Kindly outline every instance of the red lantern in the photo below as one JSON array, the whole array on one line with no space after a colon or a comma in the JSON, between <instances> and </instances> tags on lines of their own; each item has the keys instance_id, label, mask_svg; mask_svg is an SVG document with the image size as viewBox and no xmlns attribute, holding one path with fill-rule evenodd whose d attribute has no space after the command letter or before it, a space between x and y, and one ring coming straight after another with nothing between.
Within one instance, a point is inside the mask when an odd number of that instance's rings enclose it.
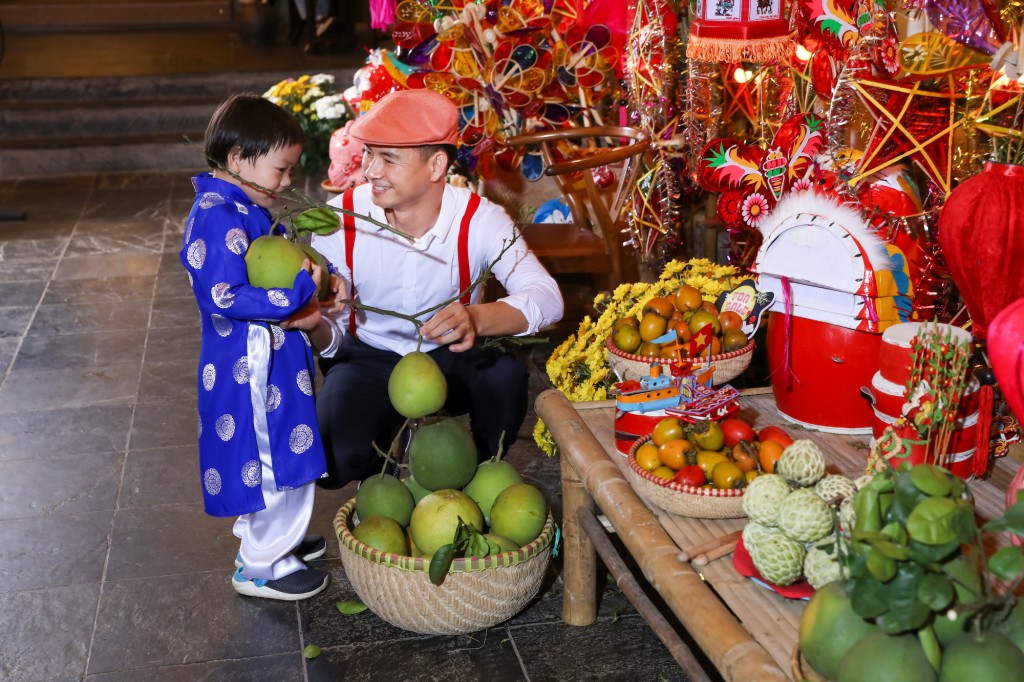
<instances>
[{"instance_id":1,"label":"red lantern","mask_svg":"<svg viewBox=\"0 0 1024 682\"><path fill-rule=\"evenodd\" d=\"M762 63L785 60L793 49L793 34L789 28L789 0L697 0L687 47L687 56L692 59L709 62L738 62L745 61Z\"/></svg>"},{"instance_id":2,"label":"red lantern","mask_svg":"<svg viewBox=\"0 0 1024 682\"><path fill-rule=\"evenodd\" d=\"M1024 211L1024 166L988 163L982 172L957 185L946 201L939 216L939 240L948 268L972 318L972 332L976 338L985 339L989 322L1001 311L1024 293Z\"/></svg>"}]
</instances>

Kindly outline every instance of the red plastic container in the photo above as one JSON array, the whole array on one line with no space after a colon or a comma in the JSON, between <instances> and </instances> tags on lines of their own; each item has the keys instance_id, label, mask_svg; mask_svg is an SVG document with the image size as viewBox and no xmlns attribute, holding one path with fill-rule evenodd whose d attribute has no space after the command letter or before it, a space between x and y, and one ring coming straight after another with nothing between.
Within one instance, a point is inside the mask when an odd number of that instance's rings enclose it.
<instances>
[{"instance_id":1,"label":"red plastic container","mask_svg":"<svg viewBox=\"0 0 1024 682\"><path fill-rule=\"evenodd\" d=\"M771 312L768 320L767 349L771 380L777 408L782 416L809 428L836 433L870 433L874 417L870 402L861 395L861 387L869 386L873 374L877 371L881 336L795 316L791 316L792 326L788 341L790 373L785 368L787 339L784 314Z\"/></svg>"}]
</instances>

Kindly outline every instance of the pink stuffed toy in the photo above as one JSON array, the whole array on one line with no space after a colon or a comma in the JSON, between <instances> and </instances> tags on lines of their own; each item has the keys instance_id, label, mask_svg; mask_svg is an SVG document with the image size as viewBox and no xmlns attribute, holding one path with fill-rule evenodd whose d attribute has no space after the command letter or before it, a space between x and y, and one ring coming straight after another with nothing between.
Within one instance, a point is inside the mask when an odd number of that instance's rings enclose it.
<instances>
[{"instance_id":1,"label":"pink stuffed toy","mask_svg":"<svg viewBox=\"0 0 1024 682\"><path fill-rule=\"evenodd\" d=\"M355 121L348 121L345 126L337 130L332 134L329 145L329 156L331 161L328 171L328 177L333 191L340 193L366 182L361 168L362 154L362 144L350 139L348 132Z\"/></svg>"}]
</instances>

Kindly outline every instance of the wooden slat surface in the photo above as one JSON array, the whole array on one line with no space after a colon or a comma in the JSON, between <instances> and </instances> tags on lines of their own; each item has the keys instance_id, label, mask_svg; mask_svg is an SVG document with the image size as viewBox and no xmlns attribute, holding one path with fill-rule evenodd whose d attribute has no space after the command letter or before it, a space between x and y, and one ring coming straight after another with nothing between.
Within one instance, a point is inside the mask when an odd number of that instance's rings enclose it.
<instances>
[{"instance_id":1,"label":"wooden slat surface","mask_svg":"<svg viewBox=\"0 0 1024 682\"><path fill-rule=\"evenodd\" d=\"M790 658L797 642L797 628L805 602L784 598L736 573L730 555L706 564L699 572L755 639L764 647L783 670L789 671ZM827 458L829 471L856 478L864 472L868 450L868 436L839 435L809 430L788 423L777 413L771 393L741 397L741 416L758 428L772 424L782 426L795 438L809 438L817 443ZM645 501L668 534L681 550L709 541L743 527L747 519L704 520L673 515ZM988 519L1003 513L1005 491L1018 465L1004 458L997 461L988 479L971 482L970 488L975 497L979 518ZM597 403L579 403L574 405L582 419L624 475L628 465L626 457L617 452L614 445L614 405L612 401ZM1004 544L1007 539L1001 538L995 544Z\"/></svg>"}]
</instances>

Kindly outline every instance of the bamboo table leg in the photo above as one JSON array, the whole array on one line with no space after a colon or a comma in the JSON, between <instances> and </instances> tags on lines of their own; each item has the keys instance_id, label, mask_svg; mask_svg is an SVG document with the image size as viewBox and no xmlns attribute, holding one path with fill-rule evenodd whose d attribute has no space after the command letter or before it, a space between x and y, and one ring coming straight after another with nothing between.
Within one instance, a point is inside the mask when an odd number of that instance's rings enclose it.
<instances>
[{"instance_id":1,"label":"bamboo table leg","mask_svg":"<svg viewBox=\"0 0 1024 682\"><path fill-rule=\"evenodd\" d=\"M586 626L595 622L597 611L597 578L596 552L592 542L581 526L578 517L578 511L582 509L592 511L595 503L567 458L563 454L560 458L563 507L563 520L562 529L564 560L563 579L564 583L563 604L563 618L565 623L576 626Z\"/></svg>"}]
</instances>

